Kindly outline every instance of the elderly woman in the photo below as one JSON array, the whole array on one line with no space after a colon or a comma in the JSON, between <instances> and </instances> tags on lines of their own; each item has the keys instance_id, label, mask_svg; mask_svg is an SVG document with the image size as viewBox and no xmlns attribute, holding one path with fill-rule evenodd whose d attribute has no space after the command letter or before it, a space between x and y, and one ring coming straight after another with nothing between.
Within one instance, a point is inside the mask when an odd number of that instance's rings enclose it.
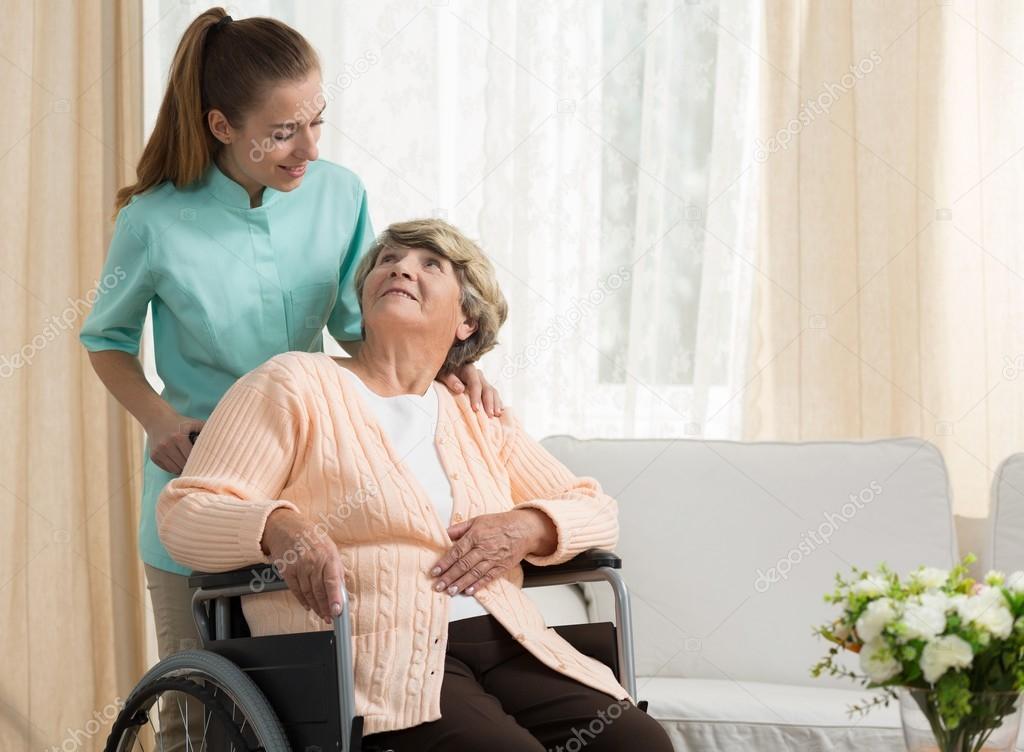
<instances>
[{"instance_id":1,"label":"elderly woman","mask_svg":"<svg viewBox=\"0 0 1024 752\"><path fill-rule=\"evenodd\" d=\"M541 566L560 563L591 547L614 547L618 539L617 505L592 479L576 477L525 433L508 409L495 418L473 409L468 398L437 387L434 377L473 362L492 348L508 310L491 265L477 246L444 221L420 220L391 225L365 255L355 277L365 327L363 345L352 359L335 359L323 353L288 353L276 356L238 381L218 403L179 478L170 482L159 499L157 515L161 540L176 560L197 570L224 571L259 562L275 562L290 590L246 596L242 607L254 636L326 629L340 611L339 588L343 582L351 598L356 710L364 718L365 746L396 750L534 750L557 749L620 750L630 746L650 752L673 749L660 725L636 707L607 666L578 652L551 628L522 589L522 560Z\"/></svg>"}]
</instances>

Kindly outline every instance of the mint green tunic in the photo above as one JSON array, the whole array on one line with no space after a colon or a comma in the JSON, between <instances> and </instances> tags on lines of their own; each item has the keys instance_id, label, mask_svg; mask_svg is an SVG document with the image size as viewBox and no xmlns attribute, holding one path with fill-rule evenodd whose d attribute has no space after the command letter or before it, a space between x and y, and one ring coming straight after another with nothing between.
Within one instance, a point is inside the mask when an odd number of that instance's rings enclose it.
<instances>
[{"instance_id":1,"label":"mint green tunic","mask_svg":"<svg viewBox=\"0 0 1024 752\"><path fill-rule=\"evenodd\" d=\"M120 280L102 290L81 330L80 340L89 351L120 350L137 356L147 306L152 305L156 369L165 386L161 395L180 415L206 420L221 397L237 379L275 355L288 351L323 351L322 327L338 340L351 341L361 338L361 318L353 282L356 264L373 240L365 190L358 176L343 167L321 160L310 163L301 186L288 193L265 188L262 207L252 208L246 190L212 165L198 182L180 189L167 182L132 200L119 214L101 278ZM186 575L191 570L176 563L159 542L154 511L159 493L173 476L150 461L148 439L144 452L144 476L139 541L142 560L161 569Z\"/></svg>"}]
</instances>

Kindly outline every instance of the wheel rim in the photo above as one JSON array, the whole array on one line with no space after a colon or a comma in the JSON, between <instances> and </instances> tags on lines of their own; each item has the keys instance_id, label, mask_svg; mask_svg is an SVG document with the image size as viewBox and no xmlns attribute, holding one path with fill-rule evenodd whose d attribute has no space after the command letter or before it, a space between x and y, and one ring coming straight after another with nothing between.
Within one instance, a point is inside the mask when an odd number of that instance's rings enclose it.
<instances>
[{"instance_id":1,"label":"wheel rim","mask_svg":"<svg viewBox=\"0 0 1024 752\"><path fill-rule=\"evenodd\" d=\"M141 729L148 728L154 736L156 752L164 752L167 742L154 723L154 713L160 721L161 731L167 718L178 720L185 752L255 752L264 748L247 717L238 708L237 700L232 693L206 675L183 672L184 675L164 677L147 686L146 691L130 699L116 720L106 747L107 752L144 752L148 749L139 738Z\"/></svg>"}]
</instances>

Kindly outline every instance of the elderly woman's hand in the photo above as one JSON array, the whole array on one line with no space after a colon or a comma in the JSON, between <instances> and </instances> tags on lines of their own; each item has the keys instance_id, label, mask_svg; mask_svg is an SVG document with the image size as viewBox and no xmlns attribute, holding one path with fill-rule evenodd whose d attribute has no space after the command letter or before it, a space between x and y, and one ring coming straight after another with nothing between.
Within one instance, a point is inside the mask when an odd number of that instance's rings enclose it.
<instances>
[{"instance_id":1,"label":"elderly woman's hand","mask_svg":"<svg viewBox=\"0 0 1024 752\"><path fill-rule=\"evenodd\" d=\"M521 562L526 555L535 553L546 555L554 551L557 541L557 533L553 523L547 515L537 509L515 509L506 512L481 515L448 528L449 534L455 544L430 572L439 579L434 590L446 590L451 596L461 592L471 595L485 587Z\"/></svg>"},{"instance_id":2,"label":"elderly woman's hand","mask_svg":"<svg viewBox=\"0 0 1024 752\"><path fill-rule=\"evenodd\" d=\"M467 391L474 410L478 410L482 404L490 417L494 417L502 413L503 407L498 391L485 379L482 373L475 365L470 363L463 366L455 372L444 376L440 380L452 392L457 394Z\"/></svg>"},{"instance_id":3,"label":"elderly woman's hand","mask_svg":"<svg viewBox=\"0 0 1024 752\"><path fill-rule=\"evenodd\" d=\"M288 508L277 508L268 516L261 542L262 548L287 583L290 591L306 610L312 610L329 625L332 617L341 615L340 588L344 581L344 568L336 545L330 537L322 534L301 515Z\"/></svg>"}]
</instances>

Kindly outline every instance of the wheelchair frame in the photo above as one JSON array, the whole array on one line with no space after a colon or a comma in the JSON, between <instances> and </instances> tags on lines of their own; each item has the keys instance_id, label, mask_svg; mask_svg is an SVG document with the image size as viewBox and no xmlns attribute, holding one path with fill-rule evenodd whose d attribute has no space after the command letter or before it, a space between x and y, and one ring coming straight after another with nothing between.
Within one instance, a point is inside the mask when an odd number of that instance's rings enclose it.
<instances>
[{"instance_id":1,"label":"wheelchair frame","mask_svg":"<svg viewBox=\"0 0 1024 752\"><path fill-rule=\"evenodd\" d=\"M562 564L542 567L523 562L524 577L523 588L605 581L612 587L615 599L615 620L614 624L619 681L641 709L646 710L646 703L641 703L636 694L635 660L630 601L627 587L621 573L621 559L612 552L599 549L591 549ZM190 586L197 588L192 599L193 615L203 648L209 650L211 641L232 639L231 599L241 596L289 589L287 585L271 564L260 565L216 574L195 573L189 579ZM333 626L339 705L339 722L341 733L341 752L359 752L363 719L355 714L354 676L351 649L351 621L348 595L343 584L341 590L342 613L333 620ZM212 602L213 623L211 632L211 612L208 606Z\"/></svg>"}]
</instances>

